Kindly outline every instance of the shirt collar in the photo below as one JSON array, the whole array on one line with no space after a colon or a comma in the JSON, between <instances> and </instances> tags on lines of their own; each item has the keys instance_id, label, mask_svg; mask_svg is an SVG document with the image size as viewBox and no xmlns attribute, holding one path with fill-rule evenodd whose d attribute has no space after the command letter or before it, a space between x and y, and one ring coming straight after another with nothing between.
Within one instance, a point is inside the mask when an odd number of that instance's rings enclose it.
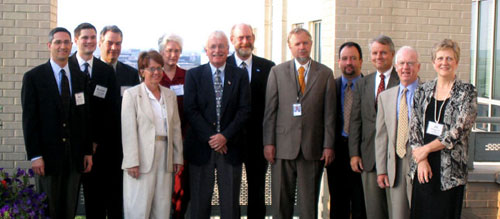
<instances>
[{"instance_id":1,"label":"shirt collar","mask_svg":"<svg viewBox=\"0 0 500 219\"><path fill-rule=\"evenodd\" d=\"M93 64L93 56L90 60L86 61L81 58L77 52L76 56L80 69L83 69L85 63L88 63L89 65L89 71L91 71Z\"/></svg>"},{"instance_id":2,"label":"shirt collar","mask_svg":"<svg viewBox=\"0 0 500 219\"><path fill-rule=\"evenodd\" d=\"M418 85L419 81L417 78L415 81L406 87L400 83L399 86L399 91L400 89L399 93L402 93L403 89L406 88L407 88L407 89L410 93L414 93L414 92Z\"/></svg>"},{"instance_id":3,"label":"shirt collar","mask_svg":"<svg viewBox=\"0 0 500 219\"><path fill-rule=\"evenodd\" d=\"M150 100L151 99L156 101L160 101L158 102L162 103L162 99L163 97L162 92L160 92L161 96L160 94L160 100L157 100L153 93L149 90L149 89L144 83L144 87L147 94ZM161 91L161 88L160 89Z\"/></svg>"},{"instance_id":4,"label":"shirt collar","mask_svg":"<svg viewBox=\"0 0 500 219\"><path fill-rule=\"evenodd\" d=\"M216 67L212 65L213 64L209 62L209 63L211 70L212 75L215 75L216 70L218 69L222 72L220 73L223 73L226 65L226 63L224 63L224 65L220 67L216 68Z\"/></svg>"},{"instance_id":5,"label":"shirt collar","mask_svg":"<svg viewBox=\"0 0 500 219\"><path fill-rule=\"evenodd\" d=\"M61 68L53 59L50 59L50 63L55 76L57 77L55 78L59 78L61 76L59 76L61 69L64 69L66 73L67 77L68 76L70 71L69 72L69 67L67 62L65 66Z\"/></svg>"},{"instance_id":6,"label":"shirt collar","mask_svg":"<svg viewBox=\"0 0 500 219\"><path fill-rule=\"evenodd\" d=\"M234 54L236 66L239 67L241 66L242 62L245 62L247 66L249 66L253 63L252 62L253 55L249 55L251 56L247 59L245 60L240 59L237 54Z\"/></svg>"},{"instance_id":7,"label":"shirt collar","mask_svg":"<svg viewBox=\"0 0 500 219\"><path fill-rule=\"evenodd\" d=\"M310 67L311 61L310 59L306 64L303 65L298 62L297 59L294 59L295 65L296 66L296 70L297 70L301 67L300 66L304 67L305 72L309 72L308 71Z\"/></svg>"},{"instance_id":8,"label":"shirt collar","mask_svg":"<svg viewBox=\"0 0 500 219\"><path fill-rule=\"evenodd\" d=\"M390 68L386 71L382 73L385 77L385 79L388 79L390 76L392 72L393 68L393 66L390 67L392 68ZM379 75L381 74L377 69L377 76L380 77Z\"/></svg>"},{"instance_id":9,"label":"shirt collar","mask_svg":"<svg viewBox=\"0 0 500 219\"><path fill-rule=\"evenodd\" d=\"M346 87L347 85L348 79L342 75L341 77L342 87ZM358 77L354 78L351 80L353 84L360 78L361 78L361 73Z\"/></svg>"}]
</instances>

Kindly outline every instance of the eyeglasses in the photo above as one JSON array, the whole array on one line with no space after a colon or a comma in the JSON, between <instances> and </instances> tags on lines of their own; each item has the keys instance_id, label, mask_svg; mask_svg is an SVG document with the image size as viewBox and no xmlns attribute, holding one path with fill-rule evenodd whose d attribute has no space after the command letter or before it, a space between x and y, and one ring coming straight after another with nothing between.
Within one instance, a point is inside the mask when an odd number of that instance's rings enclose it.
<instances>
[{"instance_id":1,"label":"eyeglasses","mask_svg":"<svg viewBox=\"0 0 500 219\"><path fill-rule=\"evenodd\" d=\"M411 67L415 66L416 62L398 62L397 64L402 67L403 66L406 64L407 65L410 67Z\"/></svg>"},{"instance_id":2,"label":"eyeglasses","mask_svg":"<svg viewBox=\"0 0 500 219\"><path fill-rule=\"evenodd\" d=\"M222 44L217 44L219 45L215 44L213 44L209 46L209 49L214 50L218 49L217 48L222 50L223 49L227 48L226 47L226 45Z\"/></svg>"},{"instance_id":3,"label":"eyeglasses","mask_svg":"<svg viewBox=\"0 0 500 219\"><path fill-rule=\"evenodd\" d=\"M147 70L151 72L153 72L157 71L162 72L163 70L163 68L162 67L158 67L154 68L155 67L150 67L148 68L144 68Z\"/></svg>"}]
</instances>

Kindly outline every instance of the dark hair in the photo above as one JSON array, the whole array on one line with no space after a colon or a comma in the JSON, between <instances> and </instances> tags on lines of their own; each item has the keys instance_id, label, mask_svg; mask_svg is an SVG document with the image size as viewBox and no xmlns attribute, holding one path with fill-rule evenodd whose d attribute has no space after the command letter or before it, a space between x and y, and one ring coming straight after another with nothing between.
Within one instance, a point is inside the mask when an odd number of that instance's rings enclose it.
<instances>
[{"instance_id":1,"label":"dark hair","mask_svg":"<svg viewBox=\"0 0 500 219\"><path fill-rule=\"evenodd\" d=\"M383 35L379 35L371 41L369 45L371 51L371 47L375 41L376 42L379 43L383 45L389 46L391 51L394 53L395 51L395 47L393 42L391 38L387 36Z\"/></svg>"},{"instance_id":2,"label":"dark hair","mask_svg":"<svg viewBox=\"0 0 500 219\"><path fill-rule=\"evenodd\" d=\"M82 23L77 26L74 30L75 39L76 38L78 38L80 36L81 30L86 29L92 29L97 33L96 27L89 23L84 22L86 23Z\"/></svg>"},{"instance_id":3,"label":"dark hair","mask_svg":"<svg viewBox=\"0 0 500 219\"><path fill-rule=\"evenodd\" d=\"M50 40L47 42L51 43L54 38L54 35L59 32L64 32L68 34L71 40L71 33L65 28L61 27L57 27L53 29L49 32L48 36L48 40Z\"/></svg>"},{"instance_id":4,"label":"dark hair","mask_svg":"<svg viewBox=\"0 0 500 219\"><path fill-rule=\"evenodd\" d=\"M358 51L360 60L362 60L363 59L361 47L357 43L353 42L349 41L351 42L346 42L341 45L339 49L339 60L341 56L341 52L344 47L355 47L357 50Z\"/></svg>"},{"instance_id":5,"label":"dark hair","mask_svg":"<svg viewBox=\"0 0 500 219\"><path fill-rule=\"evenodd\" d=\"M123 35L121 30L115 25L108 25L110 26L106 26L101 30L100 34L100 38L101 40L103 39L105 34L109 31L113 32L114 33L119 33L122 38L123 38Z\"/></svg>"},{"instance_id":6,"label":"dark hair","mask_svg":"<svg viewBox=\"0 0 500 219\"><path fill-rule=\"evenodd\" d=\"M154 50L149 50L151 51L144 51L139 54L138 61L138 70L141 70L146 68L149 67L150 61L151 60L153 60L159 64L163 67L164 63L163 59L161 55L161 54Z\"/></svg>"}]
</instances>

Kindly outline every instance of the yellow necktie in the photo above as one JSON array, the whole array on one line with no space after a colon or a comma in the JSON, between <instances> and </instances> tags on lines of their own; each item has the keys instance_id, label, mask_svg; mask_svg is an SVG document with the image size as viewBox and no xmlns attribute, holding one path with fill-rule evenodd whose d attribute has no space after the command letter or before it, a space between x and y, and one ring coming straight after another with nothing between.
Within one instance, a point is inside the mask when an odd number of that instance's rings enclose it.
<instances>
[{"instance_id":1,"label":"yellow necktie","mask_svg":"<svg viewBox=\"0 0 500 219\"><path fill-rule=\"evenodd\" d=\"M397 155L401 158L405 157L406 151L406 143L408 139L407 137L408 133L408 109L406 101L406 94L407 90L405 87L401 96L400 103L398 122L397 134L396 151Z\"/></svg>"},{"instance_id":2,"label":"yellow necktie","mask_svg":"<svg viewBox=\"0 0 500 219\"><path fill-rule=\"evenodd\" d=\"M304 76L305 71L304 67L301 66L298 70L299 76L299 83L300 89L302 94L304 94L305 88L305 74Z\"/></svg>"}]
</instances>

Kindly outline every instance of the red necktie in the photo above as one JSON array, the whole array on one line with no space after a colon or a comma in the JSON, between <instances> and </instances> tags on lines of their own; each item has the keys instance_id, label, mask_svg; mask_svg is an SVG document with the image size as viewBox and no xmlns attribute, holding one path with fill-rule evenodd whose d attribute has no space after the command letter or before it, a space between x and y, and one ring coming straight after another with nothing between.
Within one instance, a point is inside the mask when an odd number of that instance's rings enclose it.
<instances>
[{"instance_id":1,"label":"red necktie","mask_svg":"<svg viewBox=\"0 0 500 219\"><path fill-rule=\"evenodd\" d=\"M375 107L377 110L377 103L378 97L380 93L381 92L385 90L385 76L384 74L380 74L380 81L377 91L376 99L375 100Z\"/></svg>"}]
</instances>

